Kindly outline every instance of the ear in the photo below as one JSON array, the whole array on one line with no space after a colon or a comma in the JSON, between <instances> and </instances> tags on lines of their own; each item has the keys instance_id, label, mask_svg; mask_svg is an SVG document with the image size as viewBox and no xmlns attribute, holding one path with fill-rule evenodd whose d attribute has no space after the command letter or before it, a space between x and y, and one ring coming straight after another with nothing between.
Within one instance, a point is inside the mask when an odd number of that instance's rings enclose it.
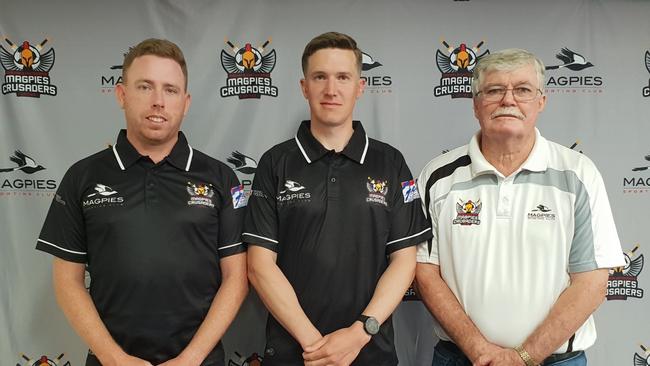
<instances>
[{"instance_id":1,"label":"ear","mask_svg":"<svg viewBox=\"0 0 650 366\"><path fill-rule=\"evenodd\" d=\"M308 88L307 83L305 79L306 78L302 78L301 80L300 78L300 85L302 93L305 99L308 99L308 95L307 94Z\"/></svg>"},{"instance_id":2,"label":"ear","mask_svg":"<svg viewBox=\"0 0 650 366\"><path fill-rule=\"evenodd\" d=\"M117 83L115 87L115 93L116 99L121 108L124 109L124 103L126 98L125 95L125 87L123 83Z\"/></svg>"},{"instance_id":3,"label":"ear","mask_svg":"<svg viewBox=\"0 0 650 366\"><path fill-rule=\"evenodd\" d=\"M356 97L357 99L361 97L361 95L363 95L366 85L366 80L360 77L359 78L359 85L357 95Z\"/></svg>"},{"instance_id":4,"label":"ear","mask_svg":"<svg viewBox=\"0 0 650 366\"><path fill-rule=\"evenodd\" d=\"M191 104L191 96L190 94L186 94L185 99L184 113L183 114L184 116L188 114L189 108Z\"/></svg>"},{"instance_id":5,"label":"ear","mask_svg":"<svg viewBox=\"0 0 650 366\"><path fill-rule=\"evenodd\" d=\"M540 97L539 102L539 107L538 112L540 113L544 110L546 103L547 96L548 95L544 94Z\"/></svg>"}]
</instances>

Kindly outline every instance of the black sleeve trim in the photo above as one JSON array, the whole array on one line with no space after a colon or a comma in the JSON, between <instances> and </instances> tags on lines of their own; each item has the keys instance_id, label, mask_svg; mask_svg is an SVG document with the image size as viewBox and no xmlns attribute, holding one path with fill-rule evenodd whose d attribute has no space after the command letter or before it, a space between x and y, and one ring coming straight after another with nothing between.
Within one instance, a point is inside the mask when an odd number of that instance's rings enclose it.
<instances>
[{"instance_id":1,"label":"black sleeve trim","mask_svg":"<svg viewBox=\"0 0 650 366\"><path fill-rule=\"evenodd\" d=\"M61 247L39 238L37 242L36 249L43 251L65 260L78 263L86 263L87 256L85 252L79 252L66 249Z\"/></svg>"}]
</instances>

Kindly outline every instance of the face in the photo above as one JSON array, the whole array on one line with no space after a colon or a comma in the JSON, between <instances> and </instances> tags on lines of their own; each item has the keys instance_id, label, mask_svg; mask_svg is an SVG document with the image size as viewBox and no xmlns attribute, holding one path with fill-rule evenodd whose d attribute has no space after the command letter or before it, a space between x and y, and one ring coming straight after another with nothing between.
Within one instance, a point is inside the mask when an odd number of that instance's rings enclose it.
<instances>
[{"instance_id":1,"label":"face","mask_svg":"<svg viewBox=\"0 0 650 366\"><path fill-rule=\"evenodd\" d=\"M147 55L136 58L127 70L123 84L117 84L116 89L116 95L118 102L125 113L128 139L137 147L159 146L167 144L172 146L176 142L182 119L189 109L190 97L185 90L186 82L180 65L174 60L151 55Z\"/></svg>"},{"instance_id":2,"label":"face","mask_svg":"<svg viewBox=\"0 0 650 366\"><path fill-rule=\"evenodd\" d=\"M474 114L479 121L482 136L494 139L500 139L512 137L521 138L529 138L535 135L535 125L539 114L544 108L546 100L546 95L539 96L528 102L516 102L511 91L507 91L502 100L494 102L485 101L482 97L483 93L474 98ZM529 88L534 90L542 88L539 83L535 69L533 65L527 65L512 71L500 71L496 70L485 72L480 90L484 91L492 87L499 87L510 89L521 87Z\"/></svg>"},{"instance_id":3,"label":"face","mask_svg":"<svg viewBox=\"0 0 650 366\"><path fill-rule=\"evenodd\" d=\"M352 123L352 116L356 100L362 95L365 84L364 80L360 78L355 56L353 51L333 48L325 48L317 51L308 58L308 64L304 79L301 80L301 89L309 104L312 124L319 124L325 126L338 126Z\"/></svg>"}]
</instances>

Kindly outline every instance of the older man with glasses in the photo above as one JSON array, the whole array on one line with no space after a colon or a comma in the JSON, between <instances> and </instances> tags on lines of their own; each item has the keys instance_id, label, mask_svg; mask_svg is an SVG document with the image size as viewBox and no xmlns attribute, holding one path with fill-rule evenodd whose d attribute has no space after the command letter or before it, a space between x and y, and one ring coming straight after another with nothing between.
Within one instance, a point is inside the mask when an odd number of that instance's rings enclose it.
<instances>
[{"instance_id":1,"label":"older man with glasses","mask_svg":"<svg viewBox=\"0 0 650 366\"><path fill-rule=\"evenodd\" d=\"M603 181L594 164L586 156L543 138L536 127L536 122L546 103L543 63L530 52L519 49L507 49L483 57L475 69L472 83L474 113L480 124L480 130L469 143L432 160L421 173L418 183L424 211L432 226L435 238L418 246L416 279L419 295L436 320L435 330L440 340L435 349L433 365L586 365L584 350L595 342L596 334L592 314L605 297L609 268L625 264Z\"/></svg>"}]
</instances>

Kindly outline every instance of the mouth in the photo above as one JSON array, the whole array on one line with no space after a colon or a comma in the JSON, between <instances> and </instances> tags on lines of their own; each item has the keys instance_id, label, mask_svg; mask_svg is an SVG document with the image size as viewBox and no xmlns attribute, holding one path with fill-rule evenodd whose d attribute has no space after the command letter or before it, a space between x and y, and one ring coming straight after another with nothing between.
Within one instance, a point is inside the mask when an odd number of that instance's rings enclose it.
<instances>
[{"instance_id":1,"label":"mouth","mask_svg":"<svg viewBox=\"0 0 650 366\"><path fill-rule=\"evenodd\" d=\"M156 123L162 123L167 121L168 120L164 117L159 115L150 115L146 117L147 120Z\"/></svg>"}]
</instances>

